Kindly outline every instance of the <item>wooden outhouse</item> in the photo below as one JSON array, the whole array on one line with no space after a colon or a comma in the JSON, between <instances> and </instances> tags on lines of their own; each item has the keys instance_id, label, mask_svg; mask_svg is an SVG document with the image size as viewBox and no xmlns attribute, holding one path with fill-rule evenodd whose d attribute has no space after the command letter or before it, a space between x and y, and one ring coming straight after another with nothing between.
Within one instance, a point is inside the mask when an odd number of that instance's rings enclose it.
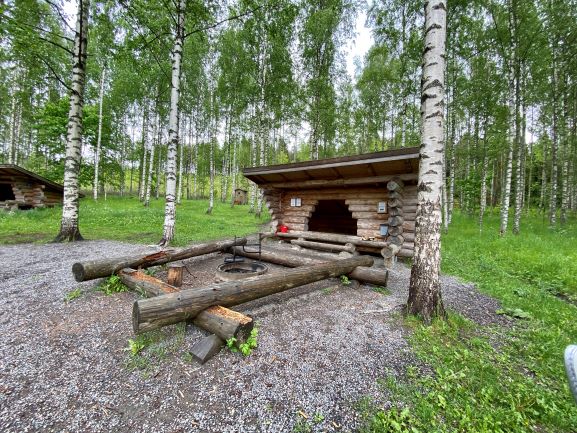
<instances>
[{"instance_id":1,"label":"wooden outhouse","mask_svg":"<svg viewBox=\"0 0 577 433\"><path fill-rule=\"evenodd\" d=\"M63 195L63 186L16 165L10 164L0 164L0 209L26 209L42 207L49 207L62 203Z\"/></svg>"},{"instance_id":2,"label":"wooden outhouse","mask_svg":"<svg viewBox=\"0 0 577 433\"><path fill-rule=\"evenodd\" d=\"M272 217L272 226L275 231L289 233L282 235L307 239L351 243L380 251L383 246L394 246L393 254L402 257L413 256L419 158L419 148L413 147L352 156L244 169L243 174L261 188ZM342 236L327 235L337 234Z\"/></svg>"},{"instance_id":3,"label":"wooden outhouse","mask_svg":"<svg viewBox=\"0 0 577 433\"><path fill-rule=\"evenodd\" d=\"M244 205L248 203L248 194L247 190L237 188L237 189L234 190L234 204L237 205Z\"/></svg>"}]
</instances>

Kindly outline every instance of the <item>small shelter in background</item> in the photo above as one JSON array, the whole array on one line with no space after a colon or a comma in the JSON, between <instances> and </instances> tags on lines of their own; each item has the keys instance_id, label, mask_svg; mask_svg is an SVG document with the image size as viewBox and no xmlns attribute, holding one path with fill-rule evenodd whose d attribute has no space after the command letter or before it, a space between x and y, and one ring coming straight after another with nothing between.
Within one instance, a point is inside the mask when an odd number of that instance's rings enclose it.
<instances>
[{"instance_id":1,"label":"small shelter in background","mask_svg":"<svg viewBox=\"0 0 577 433\"><path fill-rule=\"evenodd\" d=\"M414 249L414 235L417 200L417 187L419 160L419 148L413 147L352 156L244 169L242 174L261 188L272 217L272 226L275 231L287 231L286 238L293 231L296 238L350 243L376 251L391 246L393 256L412 257Z\"/></svg>"},{"instance_id":2,"label":"small shelter in background","mask_svg":"<svg viewBox=\"0 0 577 433\"><path fill-rule=\"evenodd\" d=\"M63 186L16 165L10 164L0 164L0 209L27 209L53 206L62 203L63 197Z\"/></svg>"},{"instance_id":3,"label":"small shelter in background","mask_svg":"<svg viewBox=\"0 0 577 433\"><path fill-rule=\"evenodd\" d=\"M234 204L237 205L244 205L248 203L248 194L247 190L246 190L238 188L234 190Z\"/></svg>"}]
</instances>

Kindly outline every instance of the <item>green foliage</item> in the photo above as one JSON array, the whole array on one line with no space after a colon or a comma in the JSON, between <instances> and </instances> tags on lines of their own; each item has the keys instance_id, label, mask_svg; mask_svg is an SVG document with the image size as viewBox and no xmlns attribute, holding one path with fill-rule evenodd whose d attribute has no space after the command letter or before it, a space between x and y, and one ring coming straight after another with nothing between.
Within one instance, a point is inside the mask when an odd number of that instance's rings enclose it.
<instances>
[{"instance_id":1,"label":"green foliage","mask_svg":"<svg viewBox=\"0 0 577 433\"><path fill-rule=\"evenodd\" d=\"M227 347L234 353L241 353L244 357L248 356L252 353L253 349L257 348L258 344L257 339L259 331L259 327L258 322L251 331L249 336L245 342L239 344L236 338L234 337L229 338L226 342Z\"/></svg>"},{"instance_id":2,"label":"green foliage","mask_svg":"<svg viewBox=\"0 0 577 433\"><path fill-rule=\"evenodd\" d=\"M69 292L65 295L64 300L66 302L70 302L78 298L82 295L82 291L80 287L77 288Z\"/></svg>"},{"instance_id":3,"label":"green foliage","mask_svg":"<svg viewBox=\"0 0 577 433\"><path fill-rule=\"evenodd\" d=\"M164 217L164 200L152 200L149 208L144 208L137 198L108 197L107 201L101 200L97 202L87 198L80 200L80 224L83 236L87 239L109 239L128 242L157 243L161 237ZM216 202L211 217L204 214L207 204L206 200L183 200L177 211L175 246L185 245L195 242L228 237L235 235L240 236L255 232L266 219L257 220L249 213L246 206L231 207L227 204ZM11 213L0 211L0 243L39 242L50 242L58 231L62 210L58 207L54 208L36 209Z\"/></svg>"},{"instance_id":4,"label":"green foliage","mask_svg":"<svg viewBox=\"0 0 577 433\"><path fill-rule=\"evenodd\" d=\"M130 289L126 286L125 286L117 275L112 275L107 279L100 284L97 288L97 290L102 292L106 295L112 295L112 294L124 292Z\"/></svg>"},{"instance_id":5,"label":"green foliage","mask_svg":"<svg viewBox=\"0 0 577 433\"><path fill-rule=\"evenodd\" d=\"M341 275L340 280L342 285L349 286L351 283L350 279L345 275Z\"/></svg>"},{"instance_id":6,"label":"green foliage","mask_svg":"<svg viewBox=\"0 0 577 433\"><path fill-rule=\"evenodd\" d=\"M147 374L152 368L156 366L170 355L179 352L184 341L185 331L185 323L180 323L176 325L138 335L133 339L129 339L125 350L128 354L126 361L126 367L130 370L139 370ZM186 358L186 353L182 355Z\"/></svg>"},{"instance_id":7,"label":"green foliage","mask_svg":"<svg viewBox=\"0 0 577 433\"><path fill-rule=\"evenodd\" d=\"M551 292L550 287L555 286L568 296L576 294L574 275L577 271L577 252L574 247L577 235L577 228L574 221L561 232L549 230L538 218L528 218L524 223L525 230L521 236L500 238L498 234L498 218L491 216L487 217L485 231L480 234L475 222L457 214L448 234L443 239L443 270L475 283L479 289L499 300L507 314L532 319L514 323L509 327L481 327L457 315L451 314L448 322L436 322L426 327L411 318L406 323L413 331L411 344L420 361L433 368L433 374L419 373L411 367L402 382L389 377L383 384L396 400L403 402L404 408L384 411L371 409L364 414L367 422L364 432L531 432L535 431L572 432L577 424L577 409L568 390L562 359L564 348L575 340L577 334L576 307Z\"/></svg>"}]
</instances>

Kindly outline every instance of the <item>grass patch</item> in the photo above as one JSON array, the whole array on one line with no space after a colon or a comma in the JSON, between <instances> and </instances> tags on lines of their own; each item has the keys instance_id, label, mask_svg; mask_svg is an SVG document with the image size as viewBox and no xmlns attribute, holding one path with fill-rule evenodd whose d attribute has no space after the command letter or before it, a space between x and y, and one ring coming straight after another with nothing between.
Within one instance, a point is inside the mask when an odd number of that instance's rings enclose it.
<instances>
[{"instance_id":1,"label":"grass patch","mask_svg":"<svg viewBox=\"0 0 577 433\"><path fill-rule=\"evenodd\" d=\"M149 374L154 367L157 366L170 355L178 352L183 345L185 334L185 323L180 323L175 325L137 335L134 339L129 339L125 351L127 352L126 367L131 371L138 370L142 372L145 376Z\"/></svg>"},{"instance_id":2,"label":"grass patch","mask_svg":"<svg viewBox=\"0 0 577 433\"><path fill-rule=\"evenodd\" d=\"M76 289L69 292L65 295L64 300L66 303L70 302L78 298L82 295L82 291L80 287L76 288Z\"/></svg>"},{"instance_id":3,"label":"grass patch","mask_svg":"<svg viewBox=\"0 0 577 433\"><path fill-rule=\"evenodd\" d=\"M410 342L419 359L433 369L433 374L419 374L411 367L402 382L389 377L383 384L401 405L388 410L370 410L365 413L367 432L574 432L577 425L577 408L568 389L563 363L563 349L577 338L577 309L571 302L577 295L577 226L574 221L561 229L551 230L536 215L523 220L522 235L498 237L498 216L488 216L484 230L480 232L475 220L456 214L449 233L443 237L443 271L475 283L481 291L498 299L503 307L500 313L516 318L513 328L483 328L453 313L448 322L436 322L427 328L412 318L404 322L413 330Z\"/></svg>"},{"instance_id":4,"label":"grass patch","mask_svg":"<svg viewBox=\"0 0 577 433\"><path fill-rule=\"evenodd\" d=\"M80 200L80 231L85 239L105 239L152 244L158 243L162 236L164 216L164 200L151 200L150 207L146 209L136 197L109 197L106 201L102 199L96 202L88 197ZM216 203L211 216L205 214L208 204L208 200L183 200L182 204L177 206L175 238L173 245L180 246L200 241L224 238L236 235L241 236L258 231L259 226L268 220L268 215L260 219L248 213L249 206L238 206L232 207L227 203ZM58 232L62 211L61 207L10 212L0 212L0 243L7 244L34 242L42 243L52 241Z\"/></svg>"}]
</instances>

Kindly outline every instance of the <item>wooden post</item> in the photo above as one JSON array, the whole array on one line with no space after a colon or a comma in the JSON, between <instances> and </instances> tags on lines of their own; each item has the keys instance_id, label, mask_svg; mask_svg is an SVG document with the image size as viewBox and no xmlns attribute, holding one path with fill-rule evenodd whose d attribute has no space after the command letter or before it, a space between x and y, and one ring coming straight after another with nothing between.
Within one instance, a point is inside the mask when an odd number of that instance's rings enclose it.
<instances>
[{"instance_id":1,"label":"wooden post","mask_svg":"<svg viewBox=\"0 0 577 433\"><path fill-rule=\"evenodd\" d=\"M172 264L168 267L167 280L168 284L172 285L172 286L180 288L182 285L184 265L180 264Z\"/></svg>"}]
</instances>

